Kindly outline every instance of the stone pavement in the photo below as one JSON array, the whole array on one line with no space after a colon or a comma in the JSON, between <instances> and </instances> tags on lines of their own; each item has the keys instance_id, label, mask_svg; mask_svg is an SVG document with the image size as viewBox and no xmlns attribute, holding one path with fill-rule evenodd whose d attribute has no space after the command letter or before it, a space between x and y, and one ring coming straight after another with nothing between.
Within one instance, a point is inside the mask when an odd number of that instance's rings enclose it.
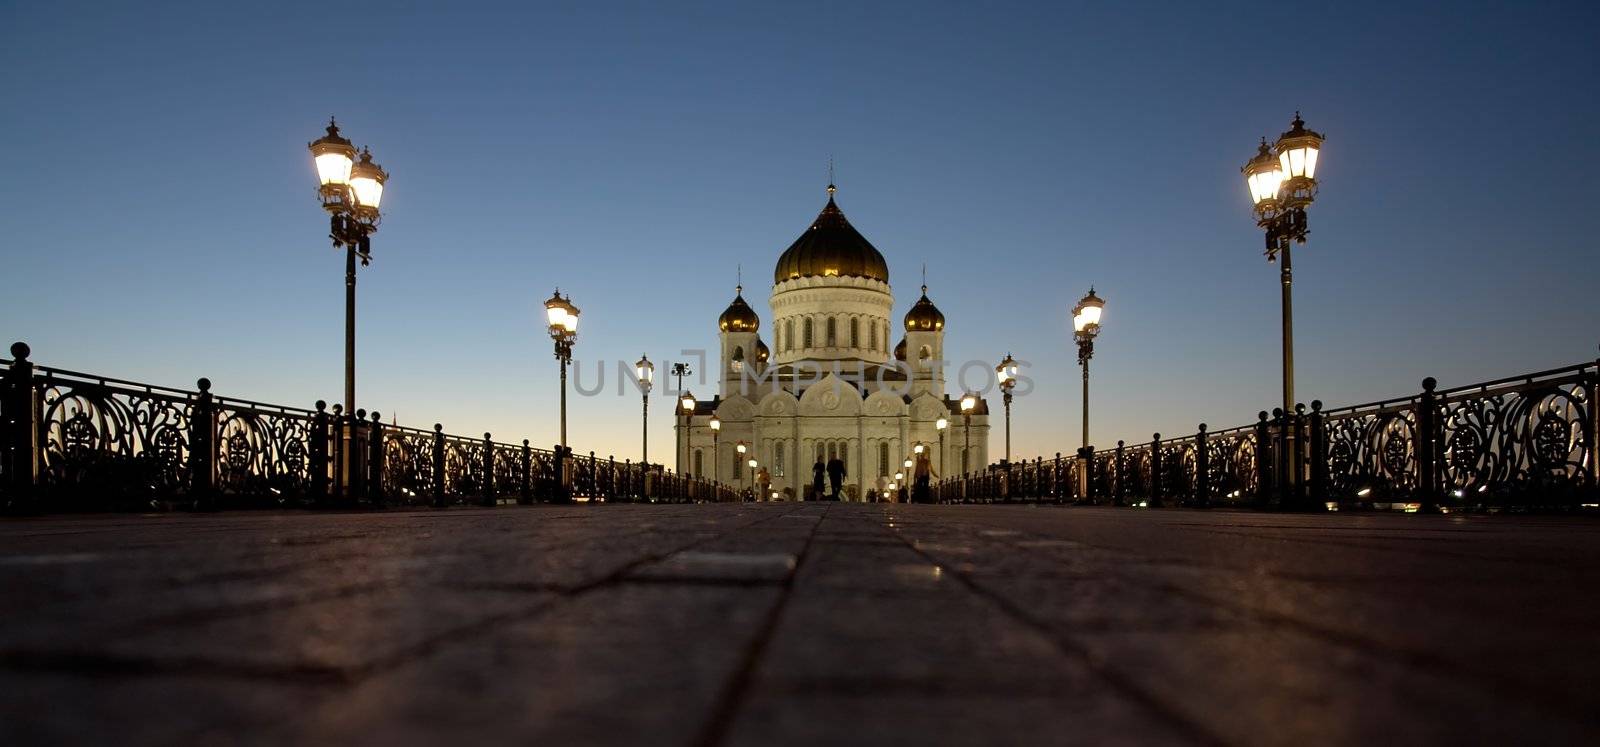
<instances>
[{"instance_id":1,"label":"stone pavement","mask_svg":"<svg viewBox=\"0 0 1600 747\"><path fill-rule=\"evenodd\" d=\"M0 743L643 744L655 745L1189 743L1193 744L1600 743L1600 523L1588 519L1264 514L1048 507L770 504L756 505L538 507L359 514L265 513L48 518L0 521Z\"/></svg>"}]
</instances>

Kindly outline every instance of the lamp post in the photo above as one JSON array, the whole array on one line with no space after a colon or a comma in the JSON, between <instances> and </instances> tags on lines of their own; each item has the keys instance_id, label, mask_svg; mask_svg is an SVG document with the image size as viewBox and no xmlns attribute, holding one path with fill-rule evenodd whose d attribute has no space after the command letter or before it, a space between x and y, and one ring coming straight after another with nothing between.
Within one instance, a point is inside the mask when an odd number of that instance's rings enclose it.
<instances>
[{"instance_id":1,"label":"lamp post","mask_svg":"<svg viewBox=\"0 0 1600 747\"><path fill-rule=\"evenodd\" d=\"M343 442L340 452L340 482L348 497L354 497L355 459L357 450L352 442L356 426L355 381L355 322L356 264L358 257L363 267L371 263L370 235L375 232L381 219L380 204L388 174L373 162L370 151L364 147L357 162L355 146L341 135L335 121L331 119L324 136L308 144L316 168L319 184L318 193L322 206L330 215L330 237L334 248L345 248L345 352L344 417L349 420L341 430Z\"/></svg>"},{"instance_id":2,"label":"lamp post","mask_svg":"<svg viewBox=\"0 0 1600 747\"><path fill-rule=\"evenodd\" d=\"M1008 470L1011 460L1011 431L1010 426L1013 391L1018 371L1018 365L1009 352L996 368L998 382L1003 394L1003 400L1005 412L1005 460Z\"/></svg>"},{"instance_id":3,"label":"lamp post","mask_svg":"<svg viewBox=\"0 0 1600 747\"><path fill-rule=\"evenodd\" d=\"M567 368L571 361L573 345L575 341L580 310L570 302L570 297L563 297L557 289L552 297L545 302L547 316L548 332L554 343L554 354L559 363L560 373L560 444L564 449L567 445Z\"/></svg>"},{"instance_id":4,"label":"lamp post","mask_svg":"<svg viewBox=\"0 0 1600 747\"><path fill-rule=\"evenodd\" d=\"M690 403L679 412L684 418L693 413L693 397L686 392L681 385L683 377L692 373L690 366L686 363L681 362L672 364L671 375L677 378L675 390ZM686 444L688 436L686 428L679 428L676 471L681 475L684 471L683 466L684 453L687 449ZM687 425L688 421L686 419L683 424Z\"/></svg>"},{"instance_id":5,"label":"lamp post","mask_svg":"<svg viewBox=\"0 0 1600 747\"><path fill-rule=\"evenodd\" d=\"M653 383L654 364L643 354L640 360L636 362L636 371L642 394L642 439L641 464L647 472L649 468L648 455L648 399Z\"/></svg>"},{"instance_id":6,"label":"lamp post","mask_svg":"<svg viewBox=\"0 0 1600 747\"><path fill-rule=\"evenodd\" d=\"M1265 232L1265 255L1268 261L1280 263L1282 318L1282 407L1288 423L1295 418L1292 322L1292 283L1291 244L1305 244L1308 231L1306 211L1315 198L1318 188L1315 173L1324 136L1306 128L1297 111L1289 129L1271 147L1262 139L1258 152L1241 170L1245 175L1257 224ZM1302 456L1293 436L1296 428L1290 426L1285 434L1290 489L1297 498Z\"/></svg>"},{"instance_id":7,"label":"lamp post","mask_svg":"<svg viewBox=\"0 0 1600 747\"><path fill-rule=\"evenodd\" d=\"M1080 454L1083 463L1079 473L1079 496L1088 495L1089 450L1089 363L1094 351L1094 341L1098 334L1104 305L1103 299L1099 298L1092 287L1073 309L1074 334L1078 350L1078 359L1082 373L1082 439Z\"/></svg>"},{"instance_id":8,"label":"lamp post","mask_svg":"<svg viewBox=\"0 0 1600 747\"><path fill-rule=\"evenodd\" d=\"M745 442L740 441L736 443L736 455L735 464L736 468L744 459L748 448Z\"/></svg>"},{"instance_id":9,"label":"lamp post","mask_svg":"<svg viewBox=\"0 0 1600 747\"><path fill-rule=\"evenodd\" d=\"M977 403L977 395L969 390L963 396L960 402L960 407L964 420L965 442L962 460L962 468L963 474L969 472L970 447L971 443L970 434L971 417Z\"/></svg>"},{"instance_id":10,"label":"lamp post","mask_svg":"<svg viewBox=\"0 0 1600 747\"><path fill-rule=\"evenodd\" d=\"M691 392L683 391L679 400L679 411L684 423L681 429L680 446L678 457L678 474L685 475L683 463L691 441L690 427L692 423L692 416L697 402Z\"/></svg>"},{"instance_id":11,"label":"lamp post","mask_svg":"<svg viewBox=\"0 0 1600 747\"><path fill-rule=\"evenodd\" d=\"M939 454L938 469L942 476L944 471L943 464L943 458L946 452L945 443L945 431L948 427L949 423L948 419L944 417L940 417L936 421L935 425L939 440Z\"/></svg>"},{"instance_id":12,"label":"lamp post","mask_svg":"<svg viewBox=\"0 0 1600 747\"><path fill-rule=\"evenodd\" d=\"M721 426L721 421L717 416L713 415L710 419L709 424L713 437L713 482L718 482L720 479L720 461L719 438Z\"/></svg>"}]
</instances>

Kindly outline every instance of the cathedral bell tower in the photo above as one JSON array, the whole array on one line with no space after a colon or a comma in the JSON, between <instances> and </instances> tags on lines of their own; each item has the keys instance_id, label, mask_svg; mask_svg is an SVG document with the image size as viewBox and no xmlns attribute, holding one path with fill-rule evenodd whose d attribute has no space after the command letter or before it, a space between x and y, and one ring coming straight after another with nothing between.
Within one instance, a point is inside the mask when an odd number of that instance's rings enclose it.
<instances>
[{"instance_id":1,"label":"cathedral bell tower","mask_svg":"<svg viewBox=\"0 0 1600 747\"><path fill-rule=\"evenodd\" d=\"M912 396L926 392L942 397L945 391L945 373L943 343L945 317L927 296L927 286L923 284L921 296L904 318L905 337L901 344L904 348L897 348L896 357L905 361L912 371Z\"/></svg>"},{"instance_id":2,"label":"cathedral bell tower","mask_svg":"<svg viewBox=\"0 0 1600 747\"><path fill-rule=\"evenodd\" d=\"M720 393L724 398L741 392L741 381L747 376L752 376L759 371L764 371L769 353L767 347L758 339L759 317L742 297L742 286L737 286L735 298L719 318L720 358L721 382Z\"/></svg>"}]
</instances>

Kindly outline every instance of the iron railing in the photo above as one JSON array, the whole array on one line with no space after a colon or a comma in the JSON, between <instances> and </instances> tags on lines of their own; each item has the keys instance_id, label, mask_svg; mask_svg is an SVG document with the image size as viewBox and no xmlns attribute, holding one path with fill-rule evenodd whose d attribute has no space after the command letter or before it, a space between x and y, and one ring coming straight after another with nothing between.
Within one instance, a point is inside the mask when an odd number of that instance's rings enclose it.
<instances>
[{"instance_id":1,"label":"iron railing","mask_svg":"<svg viewBox=\"0 0 1600 747\"><path fill-rule=\"evenodd\" d=\"M534 447L526 440L516 444L449 434L437 423L431 431L382 423L380 413L360 411L347 418L339 406L303 409L215 395L203 377L193 391L34 365L25 344L12 345L13 360L0 359L0 504L12 511L78 511L245 508L530 503L576 500L677 502L738 500L739 494L731 487L648 465ZM351 469L342 470L348 447Z\"/></svg>"},{"instance_id":2,"label":"iron railing","mask_svg":"<svg viewBox=\"0 0 1600 747\"><path fill-rule=\"evenodd\" d=\"M943 481L934 489L937 500L955 502L1044 501L1146 506L1178 505L1303 509L1397 508L1403 510L1569 510L1600 507L1596 460L1600 457L1600 365L1599 361L1443 390L1429 377L1416 395L1328 411L1319 400L1293 413L1260 411L1254 424L1212 432L1202 423L1194 434L1130 445L1120 441L1115 448L1005 465ZM1077 473L1087 467L1087 480Z\"/></svg>"}]
</instances>

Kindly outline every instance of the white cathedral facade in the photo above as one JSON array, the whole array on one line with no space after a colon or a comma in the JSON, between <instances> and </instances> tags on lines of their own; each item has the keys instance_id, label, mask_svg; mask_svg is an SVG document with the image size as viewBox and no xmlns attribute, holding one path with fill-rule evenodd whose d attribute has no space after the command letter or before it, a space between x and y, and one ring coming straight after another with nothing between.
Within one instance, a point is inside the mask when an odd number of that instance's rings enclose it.
<instances>
[{"instance_id":1,"label":"white cathedral facade","mask_svg":"<svg viewBox=\"0 0 1600 747\"><path fill-rule=\"evenodd\" d=\"M988 461L988 406L981 398L968 418L959 409L960 392L953 399L947 391L944 357L945 318L927 297L927 286L903 318L903 335L894 346L893 299L885 257L850 224L836 204L830 184L828 202L813 223L778 259L770 299L772 318L770 347L761 339L762 321L742 297L742 286L719 320L718 392L715 397L698 399L692 414L677 413L675 431L683 471L743 488L756 486L749 459L767 469L778 500L811 498L814 465L838 458L845 464L844 498L861 501L894 478L919 445L930 452L933 469L942 477L983 470Z\"/></svg>"}]
</instances>

